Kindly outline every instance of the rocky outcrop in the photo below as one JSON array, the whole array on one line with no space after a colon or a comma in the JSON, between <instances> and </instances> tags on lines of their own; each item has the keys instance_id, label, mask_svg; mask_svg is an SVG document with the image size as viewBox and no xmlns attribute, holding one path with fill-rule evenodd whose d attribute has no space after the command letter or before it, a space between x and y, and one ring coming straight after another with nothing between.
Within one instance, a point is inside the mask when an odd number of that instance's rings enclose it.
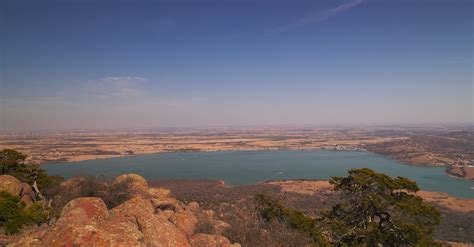
<instances>
[{"instance_id":1,"label":"rocky outcrop","mask_svg":"<svg viewBox=\"0 0 474 247\"><path fill-rule=\"evenodd\" d=\"M197 219L191 211L187 210L182 210L184 211L177 212L169 218L170 220L175 226L189 237L193 235L198 221Z\"/></svg>"},{"instance_id":2,"label":"rocky outcrop","mask_svg":"<svg viewBox=\"0 0 474 247\"><path fill-rule=\"evenodd\" d=\"M117 218L132 224L135 224L143 236L142 240L145 245L150 246L189 246L187 238L183 232L182 232L166 218L156 214L154 209L150 201L138 196L120 205L112 210L114 216Z\"/></svg>"},{"instance_id":3,"label":"rocky outcrop","mask_svg":"<svg viewBox=\"0 0 474 247\"><path fill-rule=\"evenodd\" d=\"M0 191L2 191L6 192L15 196L20 196L22 189L22 185L20 181L16 178L12 176L8 175L0 175Z\"/></svg>"},{"instance_id":4,"label":"rocky outcrop","mask_svg":"<svg viewBox=\"0 0 474 247\"><path fill-rule=\"evenodd\" d=\"M101 198L91 197L78 198L69 202L63 209L60 217L51 227L26 233L22 238L10 246L154 246L167 247L214 246L230 247L239 245L232 245L228 239L219 235L195 234L195 230L198 223L196 215L200 204L192 203L186 205L170 196L170 192L164 189L150 188L144 178L135 174L128 174L117 177L115 183L129 181L132 195L131 199L109 210Z\"/></svg>"}]
</instances>

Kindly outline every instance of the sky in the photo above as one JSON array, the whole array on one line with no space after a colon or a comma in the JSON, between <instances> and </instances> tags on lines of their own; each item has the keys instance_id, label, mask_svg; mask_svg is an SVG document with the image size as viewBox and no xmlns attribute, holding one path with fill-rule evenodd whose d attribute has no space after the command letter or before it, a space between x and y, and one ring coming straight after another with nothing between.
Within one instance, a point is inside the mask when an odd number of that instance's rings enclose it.
<instances>
[{"instance_id":1,"label":"sky","mask_svg":"<svg viewBox=\"0 0 474 247\"><path fill-rule=\"evenodd\" d=\"M45 0L2 0L0 6L0 131L88 129L242 126L413 123L474 123L473 96L473 0L218 0L113 1Z\"/></svg>"}]
</instances>

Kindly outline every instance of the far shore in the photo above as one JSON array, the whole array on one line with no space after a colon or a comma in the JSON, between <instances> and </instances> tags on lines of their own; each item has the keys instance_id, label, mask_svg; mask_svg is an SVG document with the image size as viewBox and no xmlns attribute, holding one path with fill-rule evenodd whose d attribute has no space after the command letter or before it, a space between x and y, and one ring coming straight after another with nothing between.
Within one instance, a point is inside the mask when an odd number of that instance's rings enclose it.
<instances>
[{"instance_id":1,"label":"far shore","mask_svg":"<svg viewBox=\"0 0 474 247\"><path fill-rule=\"evenodd\" d=\"M448 166L435 165L417 164L409 163L397 160L390 156L361 149L357 150L336 150L316 148L314 149L303 149L305 150L297 149L251 149L245 150L241 149L239 150L234 149L224 150L194 150L186 151L180 150L172 151L168 151L148 152L131 154L107 155L98 155L92 156L80 155L75 157L71 160L64 161L60 161L44 162L39 165L48 164L69 163L73 163L90 160L108 159L115 158L123 158L130 157L138 155L155 154L170 153L177 153L184 152L182 153L191 152L243 152L274 151L325 151L348 152L353 151L362 152L367 152L372 153L396 160L398 164L411 166L432 167L446 167L445 172L448 176L452 178L470 181L474 181L474 178L464 178L450 174Z\"/></svg>"},{"instance_id":2,"label":"far shore","mask_svg":"<svg viewBox=\"0 0 474 247\"><path fill-rule=\"evenodd\" d=\"M329 150L340 151L365 151L389 157L399 163L410 165L422 166L455 167L460 164L469 165L474 165L474 152L467 147L474 144L474 135L462 128L454 127L440 129L428 127L421 128L397 127L362 127L340 128L335 127L293 128L226 128L186 129L167 131L99 131L39 133L22 133L0 134L0 149L14 149L28 155L27 163L46 164L83 161L97 159L126 157L132 155L177 152L250 151L270 151L274 150L303 151ZM458 177L471 178L468 173L455 172Z\"/></svg>"}]
</instances>

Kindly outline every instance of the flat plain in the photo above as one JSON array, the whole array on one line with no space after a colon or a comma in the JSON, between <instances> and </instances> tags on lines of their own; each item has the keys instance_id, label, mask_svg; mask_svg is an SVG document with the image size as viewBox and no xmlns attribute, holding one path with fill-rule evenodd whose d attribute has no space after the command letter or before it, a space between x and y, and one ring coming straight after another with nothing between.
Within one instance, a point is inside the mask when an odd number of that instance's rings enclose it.
<instances>
[{"instance_id":1,"label":"flat plain","mask_svg":"<svg viewBox=\"0 0 474 247\"><path fill-rule=\"evenodd\" d=\"M80 161L85 160L164 152L191 152L277 150L353 150L368 151L388 156L402 163L414 165L431 166L445 166L450 175L457 178L472 179L474 171L474 128L470 126L427 126L419 127L392 126L388 127L329 127L307 128L217 128L166 130L101 131L38 132L30 133L21 133L13 132L0 134L0 149L8 148L20 151L28 155L28 162L42 164L47 163Z\"/></svg>"}]
</instances>

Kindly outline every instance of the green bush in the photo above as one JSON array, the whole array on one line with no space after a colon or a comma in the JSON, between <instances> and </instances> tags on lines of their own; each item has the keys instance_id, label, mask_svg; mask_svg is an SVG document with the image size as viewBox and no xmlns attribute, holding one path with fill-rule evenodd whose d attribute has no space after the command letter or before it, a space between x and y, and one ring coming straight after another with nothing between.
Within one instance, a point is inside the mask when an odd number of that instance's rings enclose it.
<instances>
[{"instance_id":1,"label":"green bush","mask_svg":"<svg viewBox=\"0 0 474 247\"><path fill-rule=\"evenodd\" d=\"M320 245L323 245L324 243L321 233L316 226L316 220L296 210L290 208L284 207L281 203L266 195L261 193L260 193L255 196L257 208L258 213L263 220L268 222L276 220L277 221L285 224L290 228L309 235L314 241Z\"/></svg>"},{"instance_id":2,"label":"green bush","mask_svg":"<svg viewBox=\"0 0 474 247\"><path fill-rule=\"evenodd\" d=\"M26 225L40 224L46 222L49 218L49 211L39 202L34 203L26 208L24 203L20 201L20 198L12 195L6 192L0 192L0 226L5 227L5 232L8 234L12 234L17 233Z\"/></svg>"},{"instance_id":3,"label":"green bush","mask_svg":"<svg viewBox=\"0 0 474 247\"><path fill-rule=\"evenodd\" d=\"M432 239L431 234L440 221L440 214L436 208L423 202L422 198L412 194L419 190L416 183L401 177L393 178L366 168L350 170L348 177L333 177L330 182L334 185L335 190L342 192L342 201L333 207L322 220L322 227L330 232L334 243L339 244L376 246L380 245L411 246L434 246L439 245Z\"/></svg>"}]
</instances>

